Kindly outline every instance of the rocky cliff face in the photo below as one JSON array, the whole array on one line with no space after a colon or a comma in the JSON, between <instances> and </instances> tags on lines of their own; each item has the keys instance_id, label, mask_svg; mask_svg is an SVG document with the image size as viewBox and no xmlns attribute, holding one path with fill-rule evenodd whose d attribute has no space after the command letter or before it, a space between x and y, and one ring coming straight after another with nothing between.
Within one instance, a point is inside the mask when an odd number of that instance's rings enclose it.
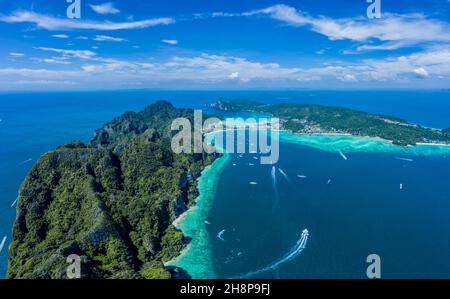
<instances>
[{"instance_id":1,"label":"rocky cliff face","mask_svg":"<svg viewBox=\"0 0 450 299\"><path fill-rule=\"evenodd\" d=\"M170 224L174 218L193 202L197 195L196 180L203 168L212 162L213 157L204 155L173 154L170 147L170 122L177 117L193 118L193 111L185 109L175 109L170 103L159 101L138 113L130 112L122 115L95 132L95 138L87 145L77 141L64 145L43 155L29 173L20 188L16 222L13 229L13 241L10 247L8 278L66 278L67 258L71 253L81 256L81 274L83 278L169 278L170 274L161 264L177 255L184 245L183 235Z\"/></svg>"}]
</instances>

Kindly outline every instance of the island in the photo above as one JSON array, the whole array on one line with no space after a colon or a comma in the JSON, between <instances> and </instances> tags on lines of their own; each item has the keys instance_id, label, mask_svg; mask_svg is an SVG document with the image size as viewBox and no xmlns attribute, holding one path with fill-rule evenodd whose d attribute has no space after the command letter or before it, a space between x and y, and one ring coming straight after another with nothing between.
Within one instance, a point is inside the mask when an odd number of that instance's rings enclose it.
<instances>
[{"instance_id":1,"label":"island","mask_svg":"<svg viewBox=\"0 0 450 299\"><path fill-rule=\"evenodd\" d=\"M197 183L202 171L221 155L201 153L185 153L175 154L171 149L171 140L175 133L171 129L171 124L174 119L181 117L194 121L194 110L174 108L168 101L159 101L138 112L127 112L95 131L93 139L87 144L80 141L73 141L44 154L31 169L20 187L18 200L16 220L13 227L13 240L9 248L8 278L35 278L54 279L67 278L67 257L74 254L81 258L81 278L92 279L115 278L155 279L181 277L189 277L185 270L166 264L177 257L189 241L172 223L193 205L199 194ZM218 100L208 106L223 111L250 111L280 118L282 129L295 133L308 134L346 134L377 137L388 140L397 145L410 146L420 143L437 144L450 144L450 129L439 130L421 127L396 117L370 114L345 108L297 104L265 104L249 101L234 101Z\"/></svg>"},{"instance_id":2,"label":"island","mask_svg":"<svg viewBox=\"0 0 450 299\"><path fill-rule=\"evenodd\" d=\"M171 147L171 134L170 125L173 119L183 116L193 120L193 109L176 109L169 102L158 101L140 112L128 112L116 118L97 131L89 145L76 140L44 154L31 169L20 188L16 219L13 229L13 240L9 250L8 278L38 278L53 279L66 278L67 256L75 254L81 258L81 278L95 279L112 278L168 278L183 274L182 269L167 269L163 263L177 256L186 244L183 234L171 223L193 203L198 194L196 180L203 169L214 161L216 155L196 154L173 154Z\"/></svg>"},{"instance_id":3,"label":"island","mask_svg":"<svg viewBox=\"0 0 450 299\"><path fill-rule=\"evenodd\" d=\"M309 104L265 104L257 102L245 100L238 100L232 101L220 99L208 105L209 107L215 109L223 111L243 111L252 112L269 115L280 119L281 129L294 133L305 134L340 134L381 138L391 142L396 145L405 146L413 146L419 144L429 144L450 145L450 128L441 130L441 129L426 128L416 124L412 124L400 118L394 116L371 114L347 108L326 106Z\"/></svg>"}]
</instances>

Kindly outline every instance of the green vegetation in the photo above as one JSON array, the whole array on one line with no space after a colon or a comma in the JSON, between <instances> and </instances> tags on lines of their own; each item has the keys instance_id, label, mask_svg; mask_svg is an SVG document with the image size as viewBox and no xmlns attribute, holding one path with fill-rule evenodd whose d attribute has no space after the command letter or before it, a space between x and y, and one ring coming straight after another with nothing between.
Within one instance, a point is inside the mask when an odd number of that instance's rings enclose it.
<instances>
[{"instance_id":1,"label":"green vegetation","mask_svg":"<svg viewBox=\"0 0 450 299\"><path fill-rule=\"evenodd\" d=\"M31 170L20 188L16 222L13 229L13 241L10 247L8 278L66 278L66 258L71 254L77 254L82 258L81 271L83 278L170 278L170 274L161 263L177 256L184 245L183 234L171 225L172 221L192 203L197 195L196 180L202 170L215 159L207 155L173 154L170 148L170 122L177 117L193 118L193 110L175 109L170 103L159 101L139 113L127 112L96 131L94 139L86 145L78 141L71 142L43 155Z\"/></svg>"},{"instance_id":2,"label":"green vegetation","mask_svg":"<svg viewBox=\"0 0 450 299\"><path fill-rule=\"evenodd\" d=\"M450 128L448 128L441 131L443 132L443 133L450 137Z\"/></svg>"},{"instance_id":3,"label":"green vegetation","mask_svg":"<svg viewBox=\"0 0 450 299\"><path fill-rule=\"evenodd\" d=\"M431 129L411 124L397 117L370 114L341 107L329 107L318 105L292 104L283 104L267 105L246 101L229 101L220 100L210 105L213 108L221 109L224 107L228 110L242 110L255 112L272 115L281 119L284 129L299 133L346 133L359 136L379 137L391 141L395 144L400 145L415 145L420 142L429 143L450 143L450 129L442 130Z\"/></svg>"}]
</instances>

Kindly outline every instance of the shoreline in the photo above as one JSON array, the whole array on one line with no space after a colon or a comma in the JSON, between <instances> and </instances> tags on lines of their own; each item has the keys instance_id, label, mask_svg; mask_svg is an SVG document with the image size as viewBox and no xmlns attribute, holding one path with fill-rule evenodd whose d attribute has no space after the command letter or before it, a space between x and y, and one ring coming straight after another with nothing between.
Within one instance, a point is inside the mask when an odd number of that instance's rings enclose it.
<instances>
[{"instance_id":1,"label":"shoreline","mask_svg":"<svg viewBox=\"0 0 450 299\"><path fill-rule=\"evenodd\" d=\"M316 135L321 136L345 136L359 138L365 139L363 138L375 139L395 146L407 148L413 148L416 146L420 146L424 145L429 146L445 146L450 147L450 142L449 144L445 143L431 142L418 142L414 145L402 146L394 144L392 140L385 139L381 137L378 136L356 135L349 133L338 133L326 132L308 133L294 132L286 130L279 130L280 132L284 132L295 135L312 136Z\"/></svg>"},{"instance_id":2,"label":"shoreline","mask_svg":"<svg viewBox=\"0 0 450 299\"><path fill-rule=\"evenodd\" d=\"M363 138L361 139L367 138L374 139L389 144L400 147L407 148L413 148L416 146L420 146L424 145L429 146L443 146L450 147L450 143L428 142L418 142L414 145L409 145L403 146L394 144L394 141L382 138L378 136L358 135L353 134L349 133L325 132L306 133L300 132L294 132L289 130L283 129L270 129L273 131L283 132L288 133L293 135L312 136L344 136L358 138ZM204 133L204 135L221 132L226 132L236 130L250 129L253 130L258 129L256 128L245 127L247 128L233 128L221 129Z\"/></svg>"},{"instance_id":3,"label":"shoreline","mask_svg":"<svg viewBox=\"0 0 450 299\"><path fill-rule=\"evenodd\" d=\"M418 143L415 145L426 146L433 146L450 147L450 144L442 143Z\"/></svg>"},{"instance_id":4,"label":"shoreline","mask_svg":"<svg viewBox=\"0 0 450 299\"><path fill-rule=\"evenodd\" d=\"M199 194L195 200L195 203L175 219L172 224L183 233L184 237L191 238L190 242L185 246L177 256L167 262L163 262L164 266L172 266L180 268L184 270L193 278L210 278L215 277L214 272L210 266L210 258L209 238L206 227L205 221L211 207L215 193L215 189L219 180L220 174L229 160L230 156L224 153L222 157L215 159L213 163L204 168L197 180L198 184L197 187Z\"/></svg>"}]
</instances>

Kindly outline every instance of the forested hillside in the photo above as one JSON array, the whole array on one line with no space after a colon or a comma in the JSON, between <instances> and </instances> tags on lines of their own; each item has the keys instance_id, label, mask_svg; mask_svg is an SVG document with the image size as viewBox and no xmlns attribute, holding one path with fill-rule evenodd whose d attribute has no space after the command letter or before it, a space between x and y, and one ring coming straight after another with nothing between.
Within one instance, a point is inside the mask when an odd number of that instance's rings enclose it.
<instances>
[{"instance_id":1,"label":"forested hillside","mask_svg":"<svg viewBox=\"0 0 450 299\"><path fill-rule=\"evenodd\" d=\"M171 225L172 221L192 203L197 195L196 180L205 166L211 163L214 157L203 155L173 154L170 147L170 122L177 117L193 117L193 111L174 108L169 102L159 101L139 113L129 112L122 115L95 132L95 136L89 144L75 141L44 154L33 167L20 188L16 222L13 231L13 241L10 247L8 278L66 278L67 257L72 254L78 254L82 259L81 272L83 278L170 278L170 274L162 263L175 257L184 246L183 234Z\"/></svg>"}]
</instances>

